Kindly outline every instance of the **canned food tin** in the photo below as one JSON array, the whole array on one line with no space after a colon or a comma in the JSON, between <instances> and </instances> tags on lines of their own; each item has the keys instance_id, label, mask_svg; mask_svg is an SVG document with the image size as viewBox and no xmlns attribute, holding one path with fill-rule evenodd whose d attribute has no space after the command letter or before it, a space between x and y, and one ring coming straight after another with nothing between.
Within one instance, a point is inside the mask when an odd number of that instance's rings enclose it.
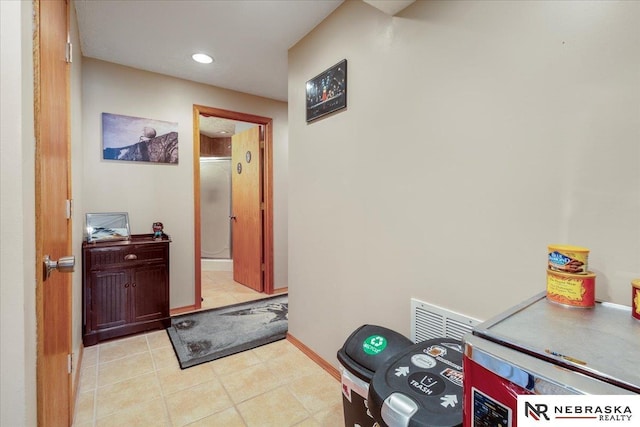
<instances>
[{"instance_id":1,"label":"canned food tin","mask_svg":"<svg viewBox=\"0 0 640 427\"><path fill-rule=\"evenodd\" d=\"M589 249L581 247L568 245L548 245L548 267L549 269L566 273L577 274L588 274L588 261Z\"/></svg>"},{"instance_id":2,"label":"canned food tin","mask_svg":"<svg viewBox=\"0 0 640 427\"><path fill-rule=\"evenodd\" d=\"M640 321L640 279L635 279L631 281L632 289L632 316Z\"/></svg>"},{"instance_id":3,"label":"canned food tin","mask_svg":"<svg viewBox=\"0 0 640 427\"><path fill-rule=\"evenodd\" d=\"M572 307L589 308L595 306L595 279L596 275L590 272L583 274L574 274L564 273L548 269L547 272L547 299L552 302Z\"/></svg>"}]
</instances>

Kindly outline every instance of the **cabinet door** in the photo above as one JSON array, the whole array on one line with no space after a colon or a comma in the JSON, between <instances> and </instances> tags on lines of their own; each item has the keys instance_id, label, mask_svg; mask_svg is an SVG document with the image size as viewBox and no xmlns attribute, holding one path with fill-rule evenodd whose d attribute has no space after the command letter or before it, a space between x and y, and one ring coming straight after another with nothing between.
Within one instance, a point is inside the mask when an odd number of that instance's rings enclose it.
<instances>
[{"instance_id":1,"label":"cabinet door","mask_svg":"<svg viewBox=\"0 0 640 427\"><path fill-rule=\"evenodd\" d=\"M169 316L168 309L168 271L166 265L151 265L137 268L132 271L133 280L131 287L133 295L132 300L132 322L139 322L157 319Z\"/></svg>"},{"instance_id":2,"label":"cabinet door","mask_svg":"<svg viewBox=\"0 0 640 427\"><path fill-rule=\"evenodd\" d=\"M126 324L129 320L128 292L130 287L129 279L129 272L126 270L101 271L91 273L90 315L91 330L97 330L110 328L120 326Z\"/></svg>"}]
</instances>

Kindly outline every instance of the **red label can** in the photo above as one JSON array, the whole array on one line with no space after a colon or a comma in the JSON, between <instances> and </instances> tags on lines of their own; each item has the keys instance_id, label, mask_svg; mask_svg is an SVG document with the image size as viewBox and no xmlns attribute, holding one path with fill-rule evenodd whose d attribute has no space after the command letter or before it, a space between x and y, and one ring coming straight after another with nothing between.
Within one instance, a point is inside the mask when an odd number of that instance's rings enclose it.
<instances>
[{"instance_id":1,"label":"red label can","mask_svg":"<svg viewBox=\"0 0 640 427\"><path fill-rule=\"evenodd\" d=\"M595 284L596 274L589 272L586 274L574 274L564 273L548 269L547 272L547 300L551 302L573 307L590 308L595 307Z\"/></svg>"},{"instance_id":2,"label":"red label can","mask_svg":"<svg viewBox=\"0 0 640 427\"><path fill-rule=\"evenodd\" d=\"M632 316L640 321L640 279L635 279L631 281L632 289Z\"/></svg>"}]
</instances>

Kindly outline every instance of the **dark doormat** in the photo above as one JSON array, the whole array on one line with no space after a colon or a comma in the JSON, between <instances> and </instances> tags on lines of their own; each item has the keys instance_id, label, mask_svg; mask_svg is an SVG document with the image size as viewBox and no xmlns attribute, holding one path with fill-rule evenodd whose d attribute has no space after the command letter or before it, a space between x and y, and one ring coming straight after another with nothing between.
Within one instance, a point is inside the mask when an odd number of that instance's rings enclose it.
<instances>
[{"instance_id":1,"label":"dark doormat","mask_svg":"<svg viewBox=\"0 0 640 427\"><path fill-rule=\"evenodd\" d=\"M183 369L274 342L285 338L288 330L288 293L262 299L173 317L167 331L180 365Z\"/></svg>"}]
</instances>

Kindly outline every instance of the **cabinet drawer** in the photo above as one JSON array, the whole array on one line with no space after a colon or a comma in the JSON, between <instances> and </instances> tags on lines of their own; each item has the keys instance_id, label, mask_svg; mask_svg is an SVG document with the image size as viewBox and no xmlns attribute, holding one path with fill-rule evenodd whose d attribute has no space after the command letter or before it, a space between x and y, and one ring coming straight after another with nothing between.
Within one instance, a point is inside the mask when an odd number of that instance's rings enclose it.
<instances>
[{"instance_id":1,"label":"cabinet drawer","mask_svg":"<svg viewBox=\"0 0 640 427\"><path fill-rule=\"evenodd\" d=\"M105 248L94 249L88 253L88 264L91 269L105 268L110 266L135 264L139 263L160 262L166 259L166 245L128 245L123 247Z\"/></svg>"}]
</instances>

